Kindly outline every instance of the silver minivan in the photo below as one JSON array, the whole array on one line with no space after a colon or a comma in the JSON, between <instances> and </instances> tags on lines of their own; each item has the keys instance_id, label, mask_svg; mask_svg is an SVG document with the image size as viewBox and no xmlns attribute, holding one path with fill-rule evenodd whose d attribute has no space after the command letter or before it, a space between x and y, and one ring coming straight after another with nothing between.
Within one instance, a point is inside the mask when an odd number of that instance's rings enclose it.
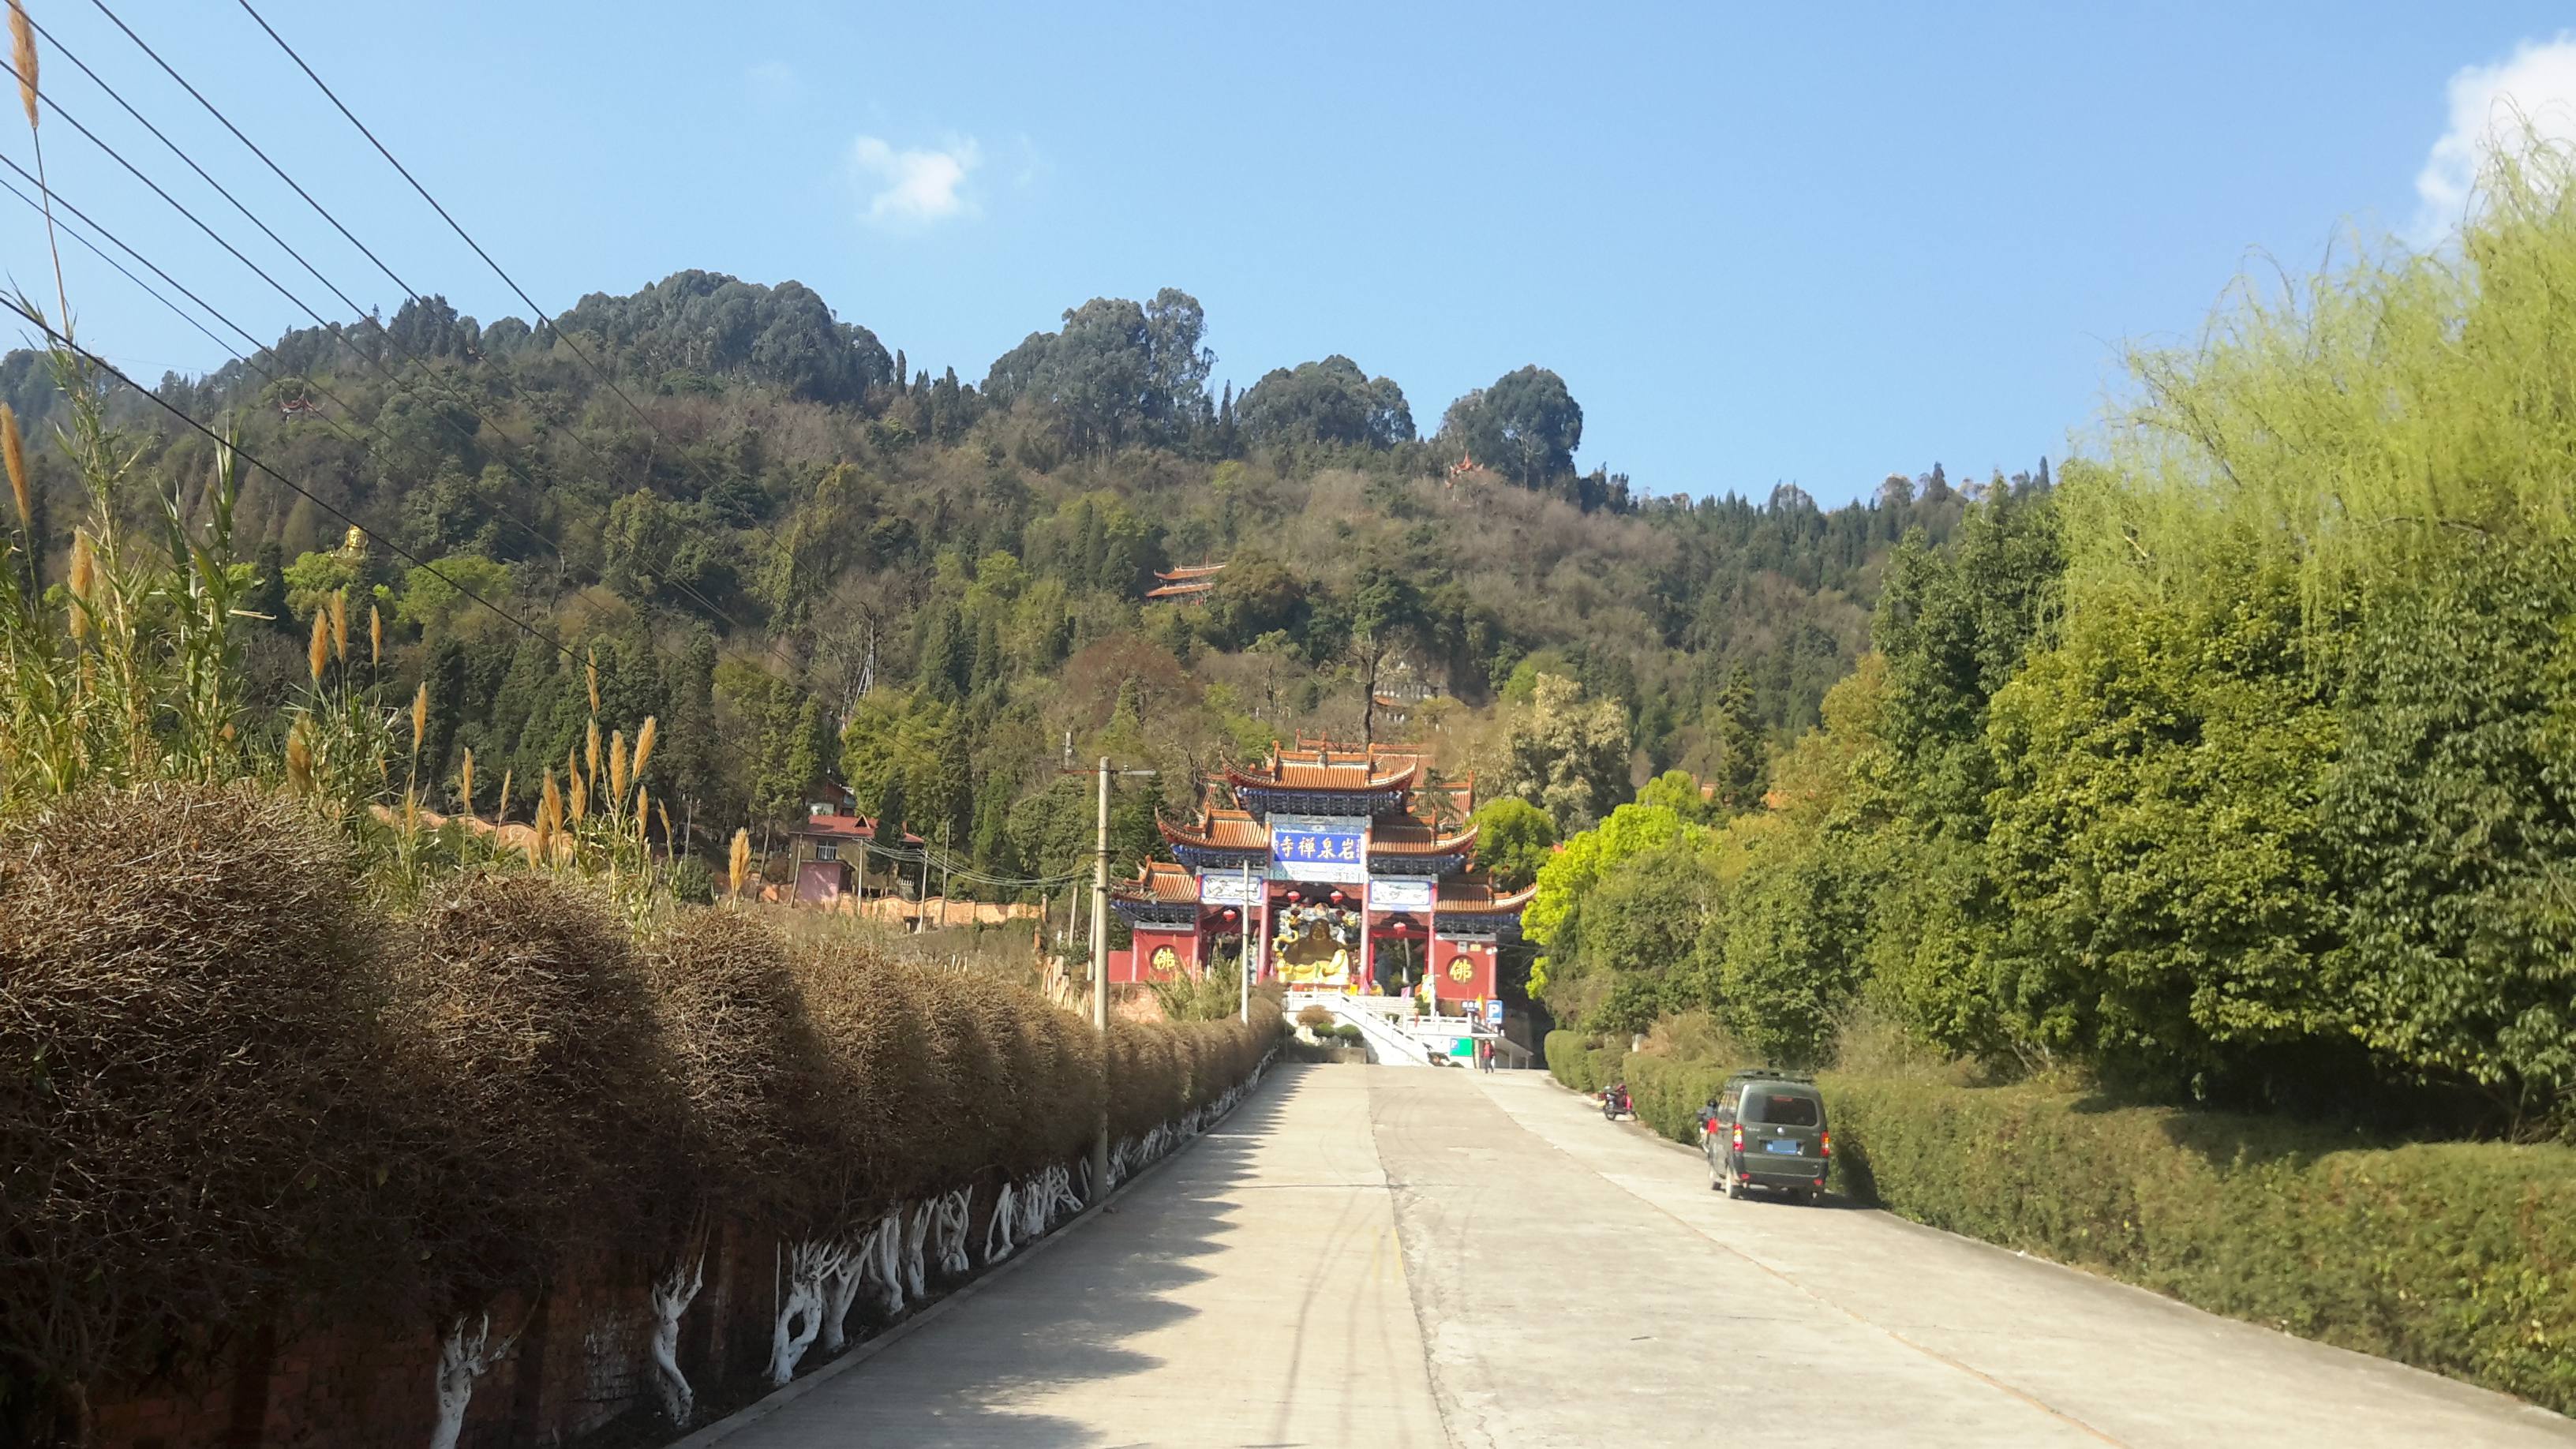
<instances>
[{"instance_id":1,"label":"silver minivan","mask_svg":"<svg viewBox=\"0 0 2576 1449\"><path fill-rule=\"evenodd\" d=\"M1739 1200L1752 1188L1782 1192L1800 1201L1813 1201L1825 1188L1831 1157L1831 1140L1823 1098L1811 1081L1782 1073L1737 1073L1703 1111L1701 1142L1710 1167L1711 1187Z\"/></svg>"}]
</instances>

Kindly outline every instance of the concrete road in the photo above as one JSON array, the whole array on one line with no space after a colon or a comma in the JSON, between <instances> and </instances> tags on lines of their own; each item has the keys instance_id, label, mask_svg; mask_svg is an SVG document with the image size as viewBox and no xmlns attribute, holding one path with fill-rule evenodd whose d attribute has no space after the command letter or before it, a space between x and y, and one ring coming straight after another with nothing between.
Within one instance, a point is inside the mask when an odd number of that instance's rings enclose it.
<instances>
[{"instance_id":1,"label":"concrete road","mask_svg":"<svg viewBox=\"0 0 2576 1449\"><path fill-rule=\"evenodd\" d=\"M842 1445L1633 1446L1753 1443L2101 1445L2576 1446L2571 1421L2430 1375L2206 1315L2155 1296L1862 1210L1726 1200L1708 1190L1700 1162L1531 1075L1333 1066L1285 1069L1234 1119L1051 1250L885 1352L725 1442L728 1449Z\"/></svg>"},{"instance_id":2,"label":"concrete road","mask_svg":"<svg viewBox=\"0 0 2576 1449\"><path fill-rule=\"evenodd\" d=\"M723 1449L820 1449L824 1446L1062 1446L1369 1445L1429 1449L1445 1446L1395 1232L1393 1201L1372 1135L1370 1081L1397 1069L1283 1066L1221 1125L1165 1162L1100 1214L884 1352L723 1442Z\"/></svg>"}]
</instances>

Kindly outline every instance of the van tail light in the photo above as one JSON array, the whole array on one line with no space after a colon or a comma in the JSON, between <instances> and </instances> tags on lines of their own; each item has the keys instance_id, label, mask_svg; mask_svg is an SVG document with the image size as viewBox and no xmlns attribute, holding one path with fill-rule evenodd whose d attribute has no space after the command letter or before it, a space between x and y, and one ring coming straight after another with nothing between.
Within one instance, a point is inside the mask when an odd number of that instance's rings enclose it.
<instances>
[{"instance_id":1,"label":"van tail light","mask_svg":"<svg viewBox=\"0 0 2576 1449\"><path fill-rule=\"evenodd\" d=\"M1830 1131L1820 1133L1822 1155L1829 1158L1832 1154Z\"/></svg>"},{"instance_id":2,"label":"van tail light","mask_svg":"<svg viewBox=\"0 0 2576 1449\"><path fill-rule=\"evenodd\" d=\"M1744 1137L1741 1125L1737 1125L1733 1130L1732 1137L1731 1150L1740 1153L1744 1151Z\"/></svg>"}]
</instances>

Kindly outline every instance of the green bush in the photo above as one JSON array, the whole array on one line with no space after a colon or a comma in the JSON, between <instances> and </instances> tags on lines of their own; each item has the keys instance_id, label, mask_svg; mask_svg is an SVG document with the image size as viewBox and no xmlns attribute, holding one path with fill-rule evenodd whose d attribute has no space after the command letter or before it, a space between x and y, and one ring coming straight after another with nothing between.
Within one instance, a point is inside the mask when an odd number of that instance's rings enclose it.
<instances>
[{"instance_id":1,"label":"green bush","mask_svg":"<svg viewBox=\"0 0 2576 1449\"><path fill-rule=\"evenodd\" d=\"M2372 1147L2325 1129L2242 1115L2105 1105L2033 1087L1963 1088L1926 1078L1827 1074L1821 1078L1835 1140L1835 1186L1917 1222L2111 1275L2213 1311L2483 1384L2563 1412L2576 1410L2576 1149L2485 1142ZM1698 1111L1730 1069L1587 1047L1580 1033L1556 1032L1546 1042L1552 1074L1577 1091L1625 1078L1641 1120L1675 1141L1694 1142Z\"/></svg>"},{"instance_id":2,"label":"green bush","mask_svg":"<svg viewBox=\"0 0 2576 1449\"><path fill-rule=\"evenodd\" d=\"M2576 1151L2480 1142L2361 1148L2336 1133L2265 1119L2157 1108L2099 1108L2081 1099L2024 1088L1965 1089L1893 1080L1826 1078L1826 1089L1847 1176L1868 1195L1915 1221L2102 1270L2208 1309L2485 1384L2564 1412L2576 1405Z\"/></svg>"},{"instance_id":3,"label":"green bush","mask_svg":"<svg viewBox=\"0 0 2576 1449\"><path fill-rule=\"evenodd\" d=\"M1595 1047L1587 1033L1569 1030L1548 1032L1542 1046L1549 1070L1560 1082L1577 1091L1592 1093L1618 1079L1628 1053L1620 1046Z\"/></svg>"}]
</instances>

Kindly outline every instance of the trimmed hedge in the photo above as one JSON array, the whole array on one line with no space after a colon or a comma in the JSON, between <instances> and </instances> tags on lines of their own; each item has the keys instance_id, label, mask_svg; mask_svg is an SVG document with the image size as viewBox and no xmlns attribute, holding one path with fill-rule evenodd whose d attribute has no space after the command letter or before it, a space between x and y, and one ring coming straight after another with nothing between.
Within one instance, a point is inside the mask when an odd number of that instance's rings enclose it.
<instances>
[{"instance_id":1,"label":"trimmed hedge","mask_svg":"<svg viewBox=\"0 0 2576 1449\"><path fill-rule=\"evenodd\" d=\"M2110 1107L2034 1087L1962 1088L1931 1081L1827 1074L1820 1079L1835 1133L1837 1186L1917 1222L2104 1273L2209 1310L2480 1383L2562 1412L2576 1412L2576 1150L2475 1142L2361 1148L2327 1130L2271 1119L2160 1108ZM1642 1121L1678 1141L1695 1141L1696 1115L1728 1070L1586 1046L1578 1033L1557 1032L1547 1042L1551 1072L1582 1092L1624 1076Z\"/></svg>"},{"instance_id":2,"label":"trimmed hedge","mask_svg":"<svg viewBox=\"0 0 2576 1449\"><path fill-rule=\"evenodd\" d=\"M313 1319L415 1330L544 1286L574 1264L613 1262L641 1289L656 1266L683 1259L717 1219L785 1235L833 1236L929 1195L1067 1164L1100 1129L1105 1044L1115 1133L1136 1136L1214 1100L1249 1076L1285 1029L1276 1019L1115 1027L1108 1039L1037 992L970 973L908 964L844 942L794 944L747 910L688 907L641 938L580 884L520 874L459 874L400 916L366 899L345 840L296 801L243 786L84 792L0 827L0 1441L82 1438L98 1392L186 1362L259 1325Z\"/></svg>"}]
</instances>

